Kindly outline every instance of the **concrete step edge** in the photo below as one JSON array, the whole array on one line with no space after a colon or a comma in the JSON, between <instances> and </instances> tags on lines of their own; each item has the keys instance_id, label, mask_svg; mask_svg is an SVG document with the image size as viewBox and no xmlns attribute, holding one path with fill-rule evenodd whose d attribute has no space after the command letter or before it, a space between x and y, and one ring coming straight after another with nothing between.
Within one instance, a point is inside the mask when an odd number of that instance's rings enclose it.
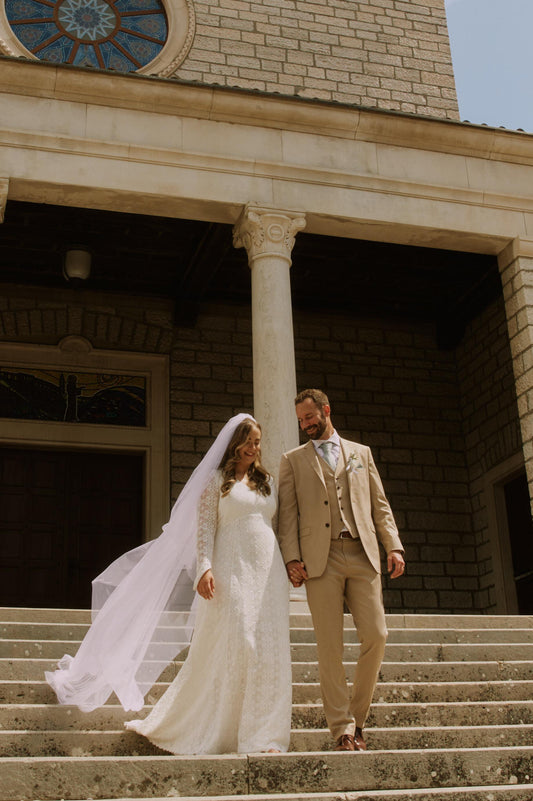
<instances>
[{"instance_id":1,"label":"concrete step edge","mask_svg":"<svg viewBox=\"0 0 533 801\"><path fill-rule=\"evenodd\" d=\"M482 679L469 681L465 680L459 681L434 681L430 680L422 681L378 681L376 687L383 690L406 689L412 688L419 689L430 686L440 688L472 689L484 684ZM0 679L0 685L5 685L9 687L20 685L24 687L49 687L48 683L44 680L20 679ZM492 680L485 682L492 687L512 687L517 684L533 689L533 679L513 679ZM299 681L292 681L293 688L313 688L320 689L320 683L316 681L305 682ZM161 682L155 682L154 686L159 685L166 688L172 683L166 680Z\"/></svg>"},{"instance_id":2,"label":"concrete step edge","mask_svg":"<svg viewBox=\"0 0 533 801\"><path fill-rule=\"evenodd\" d=\"M372 703L372 708L385 709L394 709L396 708L405 709L409 707L422 708L428 707L433 709L440 708L461 708L468 707L474 709L485 706L493 707L500 706L533 706L533 699L521 700L510 699L510 700L462 701L441 701L401 702L397 703L376 701ZM323 709L322 703L308 703L292 704L293 710L308 709ZM0 705L2 709L5 705ZM11 707L17 705L7 705Z\"/></svg>"},{"instance_id":3,"label":"concrete step edge","mask_svg":"<svg viewBox=\"0 0 533 801\"><path fill-rule=\"evenodd\" d=\"M295 760L307 757L338 758L343 755L337 752L321 751L302 751L271 754L263 753L208 755L172 755L168 754L160 755L134 756L103 756L73 757L67 756L49 757L45 756L35 757L0 757L0 766L10 764L16 765L26 762L45 765L49 766L51 762L86 765L89 761L105 763L154 760L158 761L205 762L233 761L238 762L253 760ZM485 746L471 748L444 748L431 750L431 758L434 759L438 754L447 755L454 755L469 754L474 755L487 753L494 755L501 753L510 754L519 751L533 758L533 746ZM376 749L371 751L363 752L361 758L381 758L385 755L402 758L407 754L412 755L428 754L427 749L398 749L382 750Z\"/></svg>"},{"instance_id":4,"label":"concrete step edge","mask_svg":"<svg viewBox=\"0 0 533 801\"><path fill-rule=\"evenodd\" d=\"M429 626L422 628L418 627L415 629L409 626L400 626L392 627L394 631L412 632L419 631L435 634L441 633L449 634L455 632L462 635L479 634L486 632L499 633L504 634L511 631L515 634L523 633L524 635L531 636L532 626L525 625L523 626L510 628L506 626L485 628L479 626L470 628L460 627L445 627ZM0 627L18 628L35 626L44 630L48 629L88 629L90 624L73 621L50 621L0 620ZM289 629L293 632L314 632L313 625L307 626L291 625ZM174 630L172 624L158 626L159 631ZM350 630L354 627L345 627Z\"/></svg>"},{"instance_id":5,"label":"concrete step edge","mask_svg":"<svg viewBox=\"0 0 533 801\"><path fill-rule=\"evenodd\" d=\"M463 707L467 706L475 708L482 706L516 706L520 705L533 706L533 699L521 700L510 699L506 700L466 701L443 701L401 702L397 703L389 702L373 702L371 707L385 708L428 707L434 708L439 707ZM37 710L55 708L72 709L69 705L53 704L0 704L0 710L9 710L18 709L22 711ZM323 709L322 703L310 703L292 704L293 709ZM110 712L123 708L118 704L110 704L100 708ZM153 704L145 704L144 709L148 710L152 708Z\"/></svg>"},{"instance_id":6,"label":"concrete step edge","mask_svg":"<svg viewBox=\"0 0 533 801\"><path fill-rule=\"evenodd\" d=\"M33 643L63 643L67 645L81 645L83 638L62 640L58 637L26 637L2 637L2 642ZM388 641L386 645L500 645L497 641L485 642L478 640L474 642L467 640L456 642L440 642L436 640L428 642L418 640L399 642ZM479 635L484 629L474 629L470 630L460 629L423 629L430 634L453 634L462 635L466 633ZM510 629L515 634L523 632L528 636L523 642L514 639L509 645L531 644L531 629ZM315 639L308 642L291 641L291 645L316 645ZM491 629L491 634L496 633L506 634L508 629ZM356 639L350 642L346 641L345 645L359 645ZM174 642L172 638L160 641L165 643ZM307 631L307 629L291 629L291 631ZM399 629L410 634L411 629ZM314 633L314 629L309 629L309 633ZM175 645L183 645L180 641ZM168 631L173 631L169 625ZM53 628L57 628L56 623Z\"/></svg>"},{"instance_id":7,"label":"concrete step edge","mask_svg":"<svg viewBox=\"0 0 533 801\"><path fill-rule=\"evenodd\" d=\"M368 726L364 731L382 735L396 733L416 734L421 733L429 735L433 732L471 732L487 734L518 731L531 731L531 738L533 743L533 723L506 723L501 725L454 726ZM77 731L70 729L0 729L0 740L6 735L13 737L34 737L38 739L45 735L49 737L73 735L84 738L123 735L130 738L133 734L122 727L118 729L100 729ZM329 729L312 727L308 729L291 728L291 737L312 734L329 736ZM415 748L413 749L389 749L400 751L426 751L428 748ZM510 744L510 748L522 748L523 746ZM301 752L302 753L322 753L321 751ZM497 748L504 747L498 745L492 747ZM480 750L486 746L479 746Z\"/></svg>"},{"instance_id":8,"label":"concrete step edge","mask_svg":"<svg viewBox=\"0 0 533 801\"><path fill-rule=\"evenodd\" d=\"M519 730L531 730L533 743L533 724L508 724L496 725L489 724L483 725L461 726L457 725L423 726L415 726L367 727L364 731L382 734L394 732L417 732L430 733L435 731L459 732L466 731L495 732ZM37 738L44 736L70 735L74 733L78 736L88 737L123 734L130 737L129 731L122 727L118 729L85 730L75 731L71 729L42 729L36 730L14 729L0 729L0 739L3 735L18 736L33 736ZM312 733L329 734L329 729L312 727L307 729L291 728L291 735L296 735ZM401 749L402 751L407 750L427 750L425 749ZM493 746L498 749L501 746Z\"/></svg>"},{"instance_id":9,"label":"concrete step edge","mask_svg":"<svg viewBox=\"0 0 533 801\"><path fill-rule=\"evenodd\" d=\"M385 648L416 647L434 647L438 646L450 648L460 646L477 648L504 645L514 646L525 645L523 646L532 645L531 641L495 642L484 642L480 641L474 642L467 641L463 642L429 642L417 641L393 642L389 641ZM6 638L2 637L1 642L7 644L14 643L18 644L39 645L45 645L77 646L81 645L82 640L68 639L64 640L55 638L53 639L45 639L22 637L23 638L10 637ZM309 642L291 642L292 647L312 648L316 647L316 641ZM166 643L171 642L176 645L186 647L188 643L176 642L175 644L173 640L162 640L161 642ZM356 646L360 644L356 642L346 642L345 646Z\"/></svg>"},{"instance_id":10,"label":"concrete step edge","mask_svg":"<svg viewBox=\"0 0 533 801\"><path fill-rule=\"evenodd\" d=\"M327 801L334 799L341 801L349 801L381 799L404 799L408 801L431 796L447 798L460 793L462 798L467 799L473 793L496 793L494 801L498 801L502 793L509 791L516 793L533 791L533 784L522 785L500 785L460 787L397 790L370 790L343 792L291 793L246 794L240 795L202 796L202 801L265 801L265 797L273 801L319 801L323 799ZM100 799L102 801L146 801L145 798L129 798ZM198 796L179 796L180 801L198 801ZM168 801L169 796L159 798L151 797L150 801Z\"/></svg>"},{"instance_id":11,"label":"concrete step edge","mask_svg":"<svg viewBox=\"0 0 533 801\"><path fill-rule=\"evenodd\" d=\"M152 796L156 787L167 797L261 793L270 787L284 793L298 794L301 790L350 793L364 790L372 792L376 789L424 789L441 784L450 787L456 786L458 776L465 775L471 786L530 784L529 776L533 773L533 746L511 747L465 749L451 748L432 751L410 750L384 750L348 755L337 752L292 752L284 754L260 754L211 756L68 757L0 758L0 772L4 779L0 792L2 801L24 798L54 799L79 797L74 788L82 788L84 798L112 798L122 794L125 785L131 796Z\"/></svg>"},{"instance_id":12,"label":"concrete step edge","mask_svg":"<svg viewBox=\"0 0 533 801\"><path fill-rule=\"evenodd\" d=\"M428 620L466 622L478 623L499 621L503 623L518 620L524 621L526 625L533 625L533 615L492 614L428 613L386 613L387 624L402 621L409 623L426 621ZM89 609L44 607L0 607L0 621L4 621L4 615L10 615L30 616L34 614L39 616L48 615L52 617L64 614L70 614L76 617L86 617L89 621L91 613ZM297 602L291 601L291 617L303 616L310 619L310 615L306 601L295 603ZM344 615L346 621L353 620L348 613ZM303 608L299 609L300 603Z\"/></svg>"},{"instance_id":13,"label":"concrete step edge","mask_svg":"<svg viewBox=\"0 0 533 801\"><path fill-rule=\"evenodd\" d=\"M502 660L469 660L467 664L463 660L455 661L439 662L413 661L407 663L403 661L389 661L383 664L392 667L398 667L414 669L427 669L428 666L448 667L470 665L477 670L483 670L484 667L498 666L502 664ZM0 664L4 663L23 664L37 664L42 663L43 667L43 672L57 664L57 659L53 657L33 657L27 656L17 657L8 657L0 657ZM511 660L506 659L503 663L511 667L515 666L518 668L531 665L531 660L527 659ZM317 665L318 661L304 661L292 660L292 666L303 666L308 667L312 665ZM355 667L356 661L344 660L344 665ZM176 660L173 662L177 665L183 664L183 660Z\"/></svg>"}]
</instances>

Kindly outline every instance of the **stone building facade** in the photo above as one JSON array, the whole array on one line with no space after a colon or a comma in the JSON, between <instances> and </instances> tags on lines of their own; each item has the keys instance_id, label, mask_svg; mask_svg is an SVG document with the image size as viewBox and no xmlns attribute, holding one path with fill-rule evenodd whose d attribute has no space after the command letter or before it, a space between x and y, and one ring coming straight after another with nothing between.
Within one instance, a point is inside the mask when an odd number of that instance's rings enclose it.
<instances>
[{"instance_id":1,"label":"stone building facade","mask_svg":"<svg viewBox=\"0 0 533 801\"><path fill-rule=\"evenodd\" d=\"M533 482L533 462L530 402L533 343L530 306L533 223L532 194L533 138L527 134L459 123L443 0L378 0L326 3L175 0L165 8L169 36L143 65L133 42L130 53L140 66L112 72L112 47L121 30L110 25L106 51L101 44L63 44L64 65L43 58L51 32L37 25L41 44L24 33L9 2L0 16L2 106L7 112L0 126L1 251L0 368L11 375L76 374L138 376L146 390L145 423L138 427L67 420L0 416L0 452L6 453L3 498L23 497L10 484L19 451L142 454L144 511L141 537L155 536L186 479L226 419L236 411L253 411L265 428L265 461L274 473L282 451L299 443L292 401L296 390L317 385L329 392L338 431L371 446L407 548L408 575L384 586L387 609L408 612L526 612L516 575L527 575L531 530L511 513L516 481ZM62 253L74 244L92 251L91 276L75 285L61 275ZM0 561L2 576L20 567L28 529L3 516L0 526L15 544ZM56 534L35 570L46 590ZM33 497L31 475L24 483L25 497Z\"/></svg>"},{"instance_id":2,"label":"stone building facade","mask_svg":"<svg viewBox=\"0 0 533 801\"><path fill-rule=\"evenodd\" d=\"M187 59L174 73L175 77L207 84L217 84L273 93L458 119L458 112L444 6L440 0L429 2L397 2L393 0L362 2L343 0L309 2L248 2L240 0L195 3L196 35Z\"/></svg>"}]
</instances>

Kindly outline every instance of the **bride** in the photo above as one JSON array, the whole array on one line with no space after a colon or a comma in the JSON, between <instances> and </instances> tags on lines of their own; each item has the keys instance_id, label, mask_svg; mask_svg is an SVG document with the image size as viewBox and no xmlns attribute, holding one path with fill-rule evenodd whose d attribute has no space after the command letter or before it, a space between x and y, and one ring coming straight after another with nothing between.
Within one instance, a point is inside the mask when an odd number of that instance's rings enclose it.
<instances>
[{"instance_id":1,"label":"bride","mask_svg":"<svg viewBox=\"0 0 533 801\"><path fill-rule=\"evenodd\" d=\"M260 461L261 427L252 417L240 414L229 421L185 487L172 512L171 519L158 539L122 557L93 583L93 596L100 585L117 584L100 610L75 659L64 657L58 671L46 674L61 703L75 703L85 710L101 704L114 689L125 709L141 709L139 698L156 678L148 675L147 665L158 664L158 674L169 659L157 637L158 625L161 632L162 606L168 611L170 598L176 598L185 572L191 575L191 559L179 538L187 540L187 527L193 529L197 559L195 587L199 596L196 622L189 653L177 677L146 718L127 722L125 727L144 735L159 747L175 754L213 754L287 751L289 745L291 708L291 672L289 634L289 588L285 569L272 526L277 506L273 482ZM136 614L128 608L138 604L133 590L119 595L137 571L132 587L141 588L143 580L154 586L153 613L142 617L150 620L149 631L137 631ZM119 655L104 653L108 644L113 652L113 632L106 631L114 625ZM125 635L117 620L125 617L131 621ZM168 582L169 565L161 566L160 560L172 562L173 580ZM159 551L157 559L148 559L154 549ZM161 583L167 587L161 600ZM170 541L158 549L157 542ZM156 648L157 662L152 658Z\"/></svg>"}]
</instances>

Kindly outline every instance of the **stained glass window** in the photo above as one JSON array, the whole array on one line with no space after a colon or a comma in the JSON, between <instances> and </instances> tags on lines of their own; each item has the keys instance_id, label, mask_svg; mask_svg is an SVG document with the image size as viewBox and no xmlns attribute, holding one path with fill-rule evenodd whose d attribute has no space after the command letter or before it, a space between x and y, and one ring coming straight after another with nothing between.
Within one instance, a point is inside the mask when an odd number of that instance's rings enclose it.
<instances>
[{"instance_id":1,"label":"stained glass window","mask_svg":"<svg viewBox=\"0 0 533 801\"><path fill-rule=\"evenodd\" d=\"M0 417L17 419L134 426L146 426L146 403L147 381L145 376L131 376L97 373L0 367Z\"/></svg>"},{"instance_id":2,"label":"stained glass window","mask_svg":"<svg viewBox=\"0 0 533 801\"><path fill-rule=\"evenodd\" d=\"M168 24L164 8L160 0L6 0L5 7L8 20L12 29L22 44L39 59L56 63L69 63L75 65L129 72L139 69L154 59L162 49L168 36Z\"/></svg>"}]
</instances>

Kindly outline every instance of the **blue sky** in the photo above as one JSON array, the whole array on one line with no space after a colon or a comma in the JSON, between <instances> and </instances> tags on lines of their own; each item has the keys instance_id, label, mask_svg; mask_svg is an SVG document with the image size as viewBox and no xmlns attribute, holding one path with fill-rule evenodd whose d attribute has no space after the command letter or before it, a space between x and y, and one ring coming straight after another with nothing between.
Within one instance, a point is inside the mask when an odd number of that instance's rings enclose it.
<instances>
[{"instance_id":1,"label":"blue sky","mask_svg":"<svg viewBox=\"0 0 533 801\"><path fill-rule=\"evenodd\" d=\"M461 119L476 123L485 123L492 126L533 131L533 0L445 0Z\"/></svg>"}]
</instances>

